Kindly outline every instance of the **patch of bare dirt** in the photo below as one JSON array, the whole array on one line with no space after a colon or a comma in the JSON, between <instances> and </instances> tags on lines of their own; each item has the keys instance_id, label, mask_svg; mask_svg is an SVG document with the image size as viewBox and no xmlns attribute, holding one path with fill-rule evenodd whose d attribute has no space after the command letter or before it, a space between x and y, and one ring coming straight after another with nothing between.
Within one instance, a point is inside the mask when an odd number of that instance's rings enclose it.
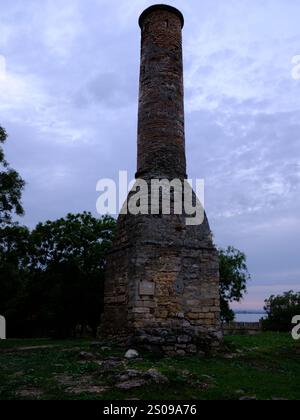
<instances>
[{"instance_id":1,"label":"patch of bare dirt","mask_svg":"<svg viewBox=\"0 0 300 420\"><path fill-rule=\"evenodd\" d=\"M95 384L93 376L89 375L70 375L60 374L53 377L61 386L65 387L65 392L69 394L77 395L84 394L94 394L98 395L102 394L107 391L108 387L100 386Z\"/></svg>"},{"instance_id":2,"label":"patch of bare dirt","mask_svg":"<svg viewBox=\"0 0 300 420\"><path fill-rule=\"evenodd\" d=\"M0 349L0 353L10 353L23 352L35 350L50 349L58 347L55 345L40 345L38 346L19 347L14 348Z\"/></svg>"},{"instance_id":3,"label":"patch of bare dirt","mask_svg":"<svg viewBox=\"0 0 300 420\"><path fill-rule=\"evenodd\" d=\"M41 398L44 394L44 393L41 389L30 387L31 388L27 388L17 391L16 393L16 397L21 398L33 398L37 399Z\"/></svg>"},{"instance_id":4,"label":"patch of bare dirt","mask_svg":"<svg viewBox=\"0 0 300 420\"><path fill-rule=\"evenodd\" d=\"M79 386L71 387L67 388L66 391L67 393L75 395L86 394L93 394L100 395L107 391L109 389L108 387L96 386L83 386L77 385Z\"/></svg>"}]
</instances>

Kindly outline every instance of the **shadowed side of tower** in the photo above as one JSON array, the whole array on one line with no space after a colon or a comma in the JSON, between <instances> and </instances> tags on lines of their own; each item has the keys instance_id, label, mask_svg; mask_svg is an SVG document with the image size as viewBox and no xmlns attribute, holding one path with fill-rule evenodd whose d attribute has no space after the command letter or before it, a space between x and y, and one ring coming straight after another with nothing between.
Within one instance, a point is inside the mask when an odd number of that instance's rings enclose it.
<instances>
[{"instance_id":1,"label":"shadowed side of tower","mask_svg":"<svg viewBox=\"0 0 300 420\"><path fill-rule=\"evenodd\" d=\"M105 306L102 327L103 334L116 335L137 346L142 346L150 349L158 347L169 354L183 353L191 353L217 346L222 336L220 324L219 279L218 254L213 244L211 232L206 216L201 224L189 226L186 222L187 214L176 214L173 207L170 215L162 214L161 208L157 214L121 214L118 219L116 236L112 251L108 257L105 290ZM145 10L139 20L142 35L138 129L138 147L137 180L144 180L150 185L152 179L178 179L183 183L187 176L186 171L182 50L182 29L184 21L181 13L172 7L163 5L156 5Z\"/></svg>"}]
</instances>

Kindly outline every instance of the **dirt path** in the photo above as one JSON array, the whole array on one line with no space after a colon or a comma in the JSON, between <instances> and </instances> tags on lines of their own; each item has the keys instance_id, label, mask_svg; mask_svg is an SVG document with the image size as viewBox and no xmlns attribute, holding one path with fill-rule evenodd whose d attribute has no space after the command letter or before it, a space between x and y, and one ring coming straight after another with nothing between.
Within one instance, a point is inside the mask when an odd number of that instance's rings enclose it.
<instances>
[{"instance_id":1,"label":"dirt path","mask_svg":"<svg viewBox=\"0 0 300 420\"><path fill-rule=\"evenodd\" d=\"M35 346L31 346L23 347L12 348L0 349L0 354L6 353L10 353L23 352L35 350L50 349L57 347L59 347L56 345L39 345Z\"/></svg>"}]
</instances>

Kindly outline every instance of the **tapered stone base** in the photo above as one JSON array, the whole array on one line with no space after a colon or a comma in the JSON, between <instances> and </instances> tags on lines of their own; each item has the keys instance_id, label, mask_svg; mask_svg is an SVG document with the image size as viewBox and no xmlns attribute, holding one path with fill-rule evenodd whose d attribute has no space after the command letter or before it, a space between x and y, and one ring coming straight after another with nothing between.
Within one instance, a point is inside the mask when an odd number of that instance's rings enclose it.
<instances>
[{"instance_id":1,"label":"tapered stone base","mask_svg":"<svg viewBox=\"0 0 300 420\"><path fill-rule=\"evenodd\" d=\"M218 254L213 244L210 230L206 217L200 226L187 226L185 217L176 215L141 215L137 216L123 215L118 218L117 236L113 249L108 258L105 291L105 308L102 326L102 334L123 337L127 342L150 350L158 348L168 353L194 353L216 347L222 338L220 323L219 278Z\"/></svg>"}]
</instances>

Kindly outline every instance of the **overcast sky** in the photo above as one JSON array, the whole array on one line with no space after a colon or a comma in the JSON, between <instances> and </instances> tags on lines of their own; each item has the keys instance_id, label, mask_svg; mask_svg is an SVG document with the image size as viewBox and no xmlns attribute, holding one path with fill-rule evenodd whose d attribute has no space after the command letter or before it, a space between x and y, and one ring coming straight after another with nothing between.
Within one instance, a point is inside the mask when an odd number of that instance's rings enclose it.
<instances>
[{"instance_id":1,"label":"overcast sky","mask_svg":"<svg viewBox=\"0 0 300 420\"><path fill-rule=\"evenodd\" d=\"M179 0L167 2L181 9L185 17L184 48L187 156L189 177L204 178L206 185L206 207L217 246L233 245L246 252L252 279L243 308L262 308L264 299L271 294L291 289L300 290L300 241L300 80L292 76L292 58L300 54L300 0ZM95 211L97 179L116 178L119 170L128 170L132 178L136 168L136 136L140 33L137 21L142 10L154 2L146 0L0 0L0 122L9 132L9 140L5 148L7 158L28 183L23 198L26 214L22 222L32 227L38 222L63 216L68 212Z\"/></svg>"}]
</instances>

